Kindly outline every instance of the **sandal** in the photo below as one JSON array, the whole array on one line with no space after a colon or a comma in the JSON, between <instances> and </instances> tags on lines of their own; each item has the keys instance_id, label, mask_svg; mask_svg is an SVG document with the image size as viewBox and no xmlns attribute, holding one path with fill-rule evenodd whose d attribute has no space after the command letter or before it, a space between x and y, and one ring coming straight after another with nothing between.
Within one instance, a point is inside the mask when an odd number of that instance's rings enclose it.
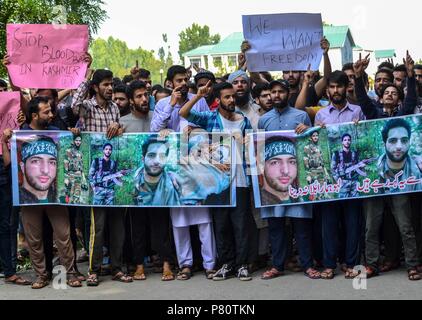
<instances>
[{"instance_id":1,"label":"sandal","mask_svg":"<svg viewBox=\"0 0 422 320\"><path fill-rule=\"evenodd\" d=\"M368 279L379 275L379 274L378 270L373 267L369 266L367 266L366 269L366 278Z\"/></svg>"},{"instance_id":2,"label":"sandal","mask_svg":"<svg viewBox=\"0 0 422 320\"><path fill-rule=\"evenodd\" d=\"M330 280L334 278L334 270L329 268L326 269L320 274L321 278L326 280Z\"/></svg>"},{"instance_id":3,"label":"sandal","mask_svg":"<svg viewBox=\"0 0 422 320\"><path fill-rule=\"evenodd\" d=\"M124 283L128 283L133 282L133 278L127 275L120 271L119 272L115 274L112 278L112 280L117 281L123 282Z\"/></svg>"},{"instance_id":4,"label":"sandal","mask_svg":"<svg viewBox=\"0 0 422 320\"><path fill-rule=\"evenodd\" d=\"M163 270L162 276L161 280L164 281L170 281L175 280L175 278L173 272L170 270Z\"/></svg>"},{"instance_id":5,"label":"sandal","mask_svg":"<svg viewBox=\"0 0 422 320\"><path fill-rule=\"evenodd\" d=\"M192 270L191 272L191 267L187 266L183 267L182 266L182 270L177 274L177 280L189 280L193 275Z\"/></svg>"},{"instance_id":6,"label":"sandal","mask_svg":"<svg viewBox=\"0 0 422 320\"><path fill-rule=\"evenodd\" d=\"M205 269L205 273L206 279L211 280L213 279L214 275L216 272L216 270L210 269L206 270Z\"/></svg>"},{"instance_id":7,"label":"sandal","mask_svg":"<svg viewBox=\"0 0 422 320\"><path fill-rule=\"evenodd\" d=\"M27 285L31 285L31 282L15 274L16 275L10 276L12 277L5 278L5 283L19 285L25 286Z\"/></svg>"},{"instance_id":8,"label":"sandal","mask_svg":"<svg viewBox=\"0 0 422 320\"><path fill-rule=\"evenodd\" d=\"M321 273L315 269L311 267L307 269L304 273L308 278L313 279L320 279L321 277Z\"/></svg>"},{"instance_id":9,"label":"sandal","mask_svg":"<svg viewBox=\"0 0 422 320\"><path fill-rule=\"evenodd\" d=\"M421 277L415 268L408 270L408 279L412 281L421 280Z\"/></svg>"},{"instance_id":10,"label":"sandal","mask_svg":"<svg viewBox=\"0 0 422 320\"><path fill-rule=\"evenodd\" d=\"M396 269L399 268L400 264L399 262L386 262L381 266L380 271L383 272L388 272Z\"/></svg>"},{"instance_id":11,"label":"sandal","mask_svg":"<svg viewBox=\"0 0 422 320\"><path fill-rule=\"evenodd\" d=\"M361 273L351 268L347 268L345 272L345 278L348 279L353 279L359 275Z\"/></svg>"},{"instance_id":12,"label":"sandal","mask_svg":"<svg viewBox=\"0 0 422 320\"><path fill-rule=\"evenodd\" d=\"M81 287L82 287L82 283L78 278L78 276L72 276L71 278L67 280L67 285L74 288Z\"/></svg>"},{"instance_id":13,"label":"sandal","mask_svg":"<svg viewBox=\"0 0 422 320\"><path fill-rule=\"evenodd\" d=\"M278 270L274 267L264 272L261 277L262 280L267 280L276 278L283 275L284 273Z\"/></svg>"},{"instance_id":14,"label":"sandal","mask_svg":"<svg viewBox=\"0 0 422 320\"><path fill-rule=\"evenodd\" d=\"M98 286L99 284L99 280L97 274L90 274L87 279L86 282L87 280L87 286Z\"/></svg>"},{"instance_id":15,"label":"sandal","mask_svg":"<svg viewBox=\"0 0 422 320\"><path fill-rule=\"evenodd\" d=\"M133 280L142 281L142 280L146 280L145 272L144 269L143 265L138 267L137 268L133 276Z\"/></svg>"},{"instance_id":16,"label":"sandal","mask_svg":"<svg viewBox=\"0 0 422 320\"><path fill-rule=\"evenodd\" d=\"M32 283L31 288L34 289L40 289L46 287L48 284L49 286L49 281L43 277L38 277L36 281Z\"/></svg>"}]
</instances>

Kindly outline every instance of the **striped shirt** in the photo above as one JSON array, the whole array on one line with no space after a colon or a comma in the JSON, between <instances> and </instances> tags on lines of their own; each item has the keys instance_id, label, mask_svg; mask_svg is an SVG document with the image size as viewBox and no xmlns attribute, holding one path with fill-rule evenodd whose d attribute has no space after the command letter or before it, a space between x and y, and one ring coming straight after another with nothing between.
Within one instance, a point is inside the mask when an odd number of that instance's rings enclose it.
<instances>
[{"instance_id":1,"label":"striped shirt","mask_svg":"<svg viewBox=\"0 0 422 320\"><path fill-rule=\"evenodd\" d=\"M73 112L83 118L84 122L82 126L82 131L102 132L106 132L109 126L113 123L119 123L120 115L119 108L112 100L108 101L106 108L99 106L95 97L95 96L90 99L85 99L89 88L89 83L85 81L82 82L73 96L72 107Z\"/></svg>"}]
</instances>

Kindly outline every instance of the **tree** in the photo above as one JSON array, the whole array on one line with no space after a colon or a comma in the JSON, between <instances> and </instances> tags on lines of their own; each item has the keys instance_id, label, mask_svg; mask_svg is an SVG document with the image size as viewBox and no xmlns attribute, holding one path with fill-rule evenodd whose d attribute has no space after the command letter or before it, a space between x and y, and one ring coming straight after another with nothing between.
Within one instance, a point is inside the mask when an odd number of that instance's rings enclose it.
<instances>
[{"instance_id":1,"label":"tree","mask_svg":"<svg viewBox=\"0 0 422 320\"><path fill-rule=\"evenodd\" d=\"M0 11L0 57L3 57L6 51L6 23L34 23L38 24L55 22L59 23L76 24L87 24L91 35L97 32L102 22L106 20L107 16L106 12L102 7L104 0L1 0ZM6 70L0 65L0 76L5 76Z\"/></svg>"},{"instance_id":2,"label":"tree","mask_svg":"<svg viewBox=\"0 0 422 320\"><path fill-rule=\"evenodd\" d=\"M151 71L152 80L155 84L160 82L160 76L159 71L161 67L161 62L156 58L153 50L145 50L140 47L136 49L129 49L125 41L110 37L106 40L99 38L94 40L91 44L90 51L93 58L92 68L97 69L101 69L106 68L112 71L114 75L121 78L130 73L130 69L134 67L136 63L136 60L138 60L140 68L144 68Z\"/></svg>"},{"instance_id":3,"label":"tree","mask_svg":"<svg viewBox=\"0 0 422 320\"><path fill-rule=\"evenodd\" d=\"M208 45L217 44L220 40L220 34L210 35L209 27L207 25L201 26L195 23L193 23L191 27L189 27L180 33L179 34L179 52L180 58L183 62L183 53L187 52L200 46L204 45Z\"/></svg>"},{"instance_id":4,"label":"tree","mask_svg":"<svg viewBox=\"0 0 422 320\"><path fill-rule=\"evenodd\" d=\"M161 63L161 67L163 70L167 70L169 67L173 65L173 60L172 55L170 49L170 45L168 45L168 38L167 34L162 34L162 38L164 43L164 46L160 47L158 53ZM165 45L167 48L167 53L166 50L164 48Z\"/></svg>"}]
</instances>

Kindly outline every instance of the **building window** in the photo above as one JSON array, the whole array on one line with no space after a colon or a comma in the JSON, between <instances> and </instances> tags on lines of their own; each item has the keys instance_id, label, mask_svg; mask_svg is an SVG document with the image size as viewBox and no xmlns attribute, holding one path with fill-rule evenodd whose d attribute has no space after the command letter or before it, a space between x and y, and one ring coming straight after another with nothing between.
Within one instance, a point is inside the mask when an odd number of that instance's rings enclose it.
<instances>
[{"instance_id":1,"label":"building window","mask_svg":"<svg viewBox=\"0 0 422 320\"><path fill-rule=\"evenodd\" d=\"M190 58L191 65L196 65L200 67L202 67L201 64L201 58Z\"/></svg>"},{"instance_id":2,"label":"building window","mask_svg":"<svg viewBox=\"0 0 422 320\"><path fill-rule=\"evenodd\" d=\"M237 56L235 55L230 55L227 57L228 61L228 66L231 66L232 67L237 65Z\"/></svg>"}]
</instances>

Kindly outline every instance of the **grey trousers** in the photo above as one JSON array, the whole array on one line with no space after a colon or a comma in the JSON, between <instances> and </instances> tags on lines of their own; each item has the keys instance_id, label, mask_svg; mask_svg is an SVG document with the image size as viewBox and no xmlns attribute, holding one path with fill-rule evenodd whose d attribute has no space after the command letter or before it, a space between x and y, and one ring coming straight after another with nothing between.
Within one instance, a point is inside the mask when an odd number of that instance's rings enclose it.
<instances>
[{"instance_id":1,"label":"grey trousers","mask_svg":"<svg viewBox=\"0 0 422 320\"><path fill-rule=\"evenodd\" d=\"M407 195L396 195L392 196L388 196L371 198L363 200L364 212L366 219L366 226L365 237L366 249L365 251L367 264L377 269L380 255L380 245L379 241L380 233L380 229L382 224L384 209L389 207L399 229L402 238L404 249L406 266L408 269L416 267L418 265L415 233L412 224L412 214L410 201L410 197Z\"/></svg>"}]
</instances>

